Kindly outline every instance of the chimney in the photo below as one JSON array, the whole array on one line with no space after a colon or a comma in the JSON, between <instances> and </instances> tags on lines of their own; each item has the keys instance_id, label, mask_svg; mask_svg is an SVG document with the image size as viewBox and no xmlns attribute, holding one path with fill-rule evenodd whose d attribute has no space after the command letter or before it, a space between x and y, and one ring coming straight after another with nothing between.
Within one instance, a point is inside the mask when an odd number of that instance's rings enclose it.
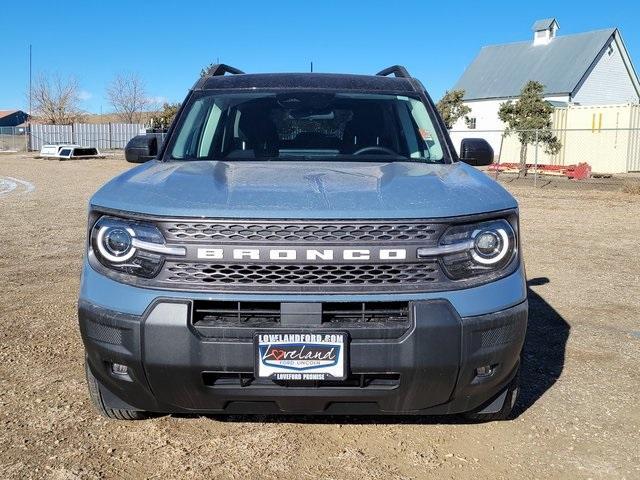
<instances>
[{"instance_id":1,"label":"chimney","mask_svg":"<svg viewBox=\"0 0 640 480\"><path fill-rule=\"evenodd\" d=\"M539 20L533 24L532 29L534 35L533 38L533 45L545 45L549 43L556 35L557 30L559 29L559 25L555 18L549 18L545 19Z\"/></svg>"}]
</instances>

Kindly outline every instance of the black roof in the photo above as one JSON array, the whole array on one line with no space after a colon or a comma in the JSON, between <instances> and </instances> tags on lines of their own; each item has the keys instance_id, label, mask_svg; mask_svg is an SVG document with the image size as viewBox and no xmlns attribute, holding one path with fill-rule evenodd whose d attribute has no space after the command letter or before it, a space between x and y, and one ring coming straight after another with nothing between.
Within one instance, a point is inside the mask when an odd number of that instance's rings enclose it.
<instances>
[{"instance_id":1,"label":"black roof","mask_svg":"<svg viewBox=\"0 0 640 480\"><path fill-rule=\"evenodd\" d=\"M408 77L395 77L375 75L336 74L328 73L266 73L262 74L242 74L205 76L198 80L192 89L197 90L238 89L322 89L403 92L411 92L416 90Z\"/></svg>"}]
</instances>

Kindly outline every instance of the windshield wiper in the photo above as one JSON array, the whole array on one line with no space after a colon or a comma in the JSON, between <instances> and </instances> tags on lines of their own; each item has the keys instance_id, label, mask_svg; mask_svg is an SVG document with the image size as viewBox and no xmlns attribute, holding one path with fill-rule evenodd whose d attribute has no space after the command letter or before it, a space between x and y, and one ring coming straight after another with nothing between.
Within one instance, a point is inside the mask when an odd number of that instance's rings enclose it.
<instances>
[{"instance_id":1,"label":"windshield wiper","mask_svg":"<svg viewBox=\"0 0 640 480\"><path fill-rule=\"evenodd\" d=\"M340 154L336 155L285 155L276 157L272 156L268 157L220 157L216 158L208 157L199 157L187 156L183 158L177 158L170 155L169 160L178 161L226 161L230 162L235 161L274 161L329 162L333 161L342 162L384 162L382 163L395 162L430 163L443 163L440 161L434 161L427 157L415 158L407 157L400 155L359 155Z\"/></svg>"}]
</instances>

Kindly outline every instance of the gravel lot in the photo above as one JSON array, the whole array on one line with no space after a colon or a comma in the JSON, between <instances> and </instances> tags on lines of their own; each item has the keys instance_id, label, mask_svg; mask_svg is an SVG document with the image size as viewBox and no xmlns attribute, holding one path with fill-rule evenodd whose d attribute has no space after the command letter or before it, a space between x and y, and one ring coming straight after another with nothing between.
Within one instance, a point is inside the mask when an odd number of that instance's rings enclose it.
<instances>
[{"instance_id":1,"label":"gravel lot","mask_svg":"<svg viewBox=\"0 0 640 480\"><path fill-rule=\"evenodd\" d=\"M0 160L0 372L0 478L162 478L274 478L288 473L295 478L365 479L370 478L586 478L627 479L640 477L640 196L621 192L555 188L534 189L528 185L507 184L521 202L523 236L532 307L525 350L522 393L514 420L487 424L467 424L455 418L411 418L205 417L167 416L136 423L110 422L96 415L89 402L84 380L82 347L75 314L88 198L104 181L131 166L118 156L102 160L60 162L34 159L25 155L1 155Z\"/></svg>"}]
</instances>

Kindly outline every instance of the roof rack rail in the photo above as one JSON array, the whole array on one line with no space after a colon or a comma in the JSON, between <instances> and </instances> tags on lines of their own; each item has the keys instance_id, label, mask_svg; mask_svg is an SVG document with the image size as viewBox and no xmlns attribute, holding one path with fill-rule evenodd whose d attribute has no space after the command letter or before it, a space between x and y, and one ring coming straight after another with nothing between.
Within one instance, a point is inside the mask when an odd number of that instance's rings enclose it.
<instances>
[{"instance_id":1,"label":"roof rack rail","mask_svg":"<svg viewBox=\"0 0 640 480\"><path fill-rule=\"evenodd\" d=\"M227 73L232 74L243 74L246 73L234 67L224 64L213 64L207 71L207 76L222 76Z\"/></svg>"},{"instance_id":2,"label":"roof rack rail","mask_svg":"<svg viewBox=\"0 0 640 480\"><path fill-rule=\"evenodd\" d=\"M395 77L406 78L410 78L411 76L405 67L400 65L394 65L389 67L382 70L375 75L380 76L387 76L393 73Z\"/></svg>"}]
</instances>

